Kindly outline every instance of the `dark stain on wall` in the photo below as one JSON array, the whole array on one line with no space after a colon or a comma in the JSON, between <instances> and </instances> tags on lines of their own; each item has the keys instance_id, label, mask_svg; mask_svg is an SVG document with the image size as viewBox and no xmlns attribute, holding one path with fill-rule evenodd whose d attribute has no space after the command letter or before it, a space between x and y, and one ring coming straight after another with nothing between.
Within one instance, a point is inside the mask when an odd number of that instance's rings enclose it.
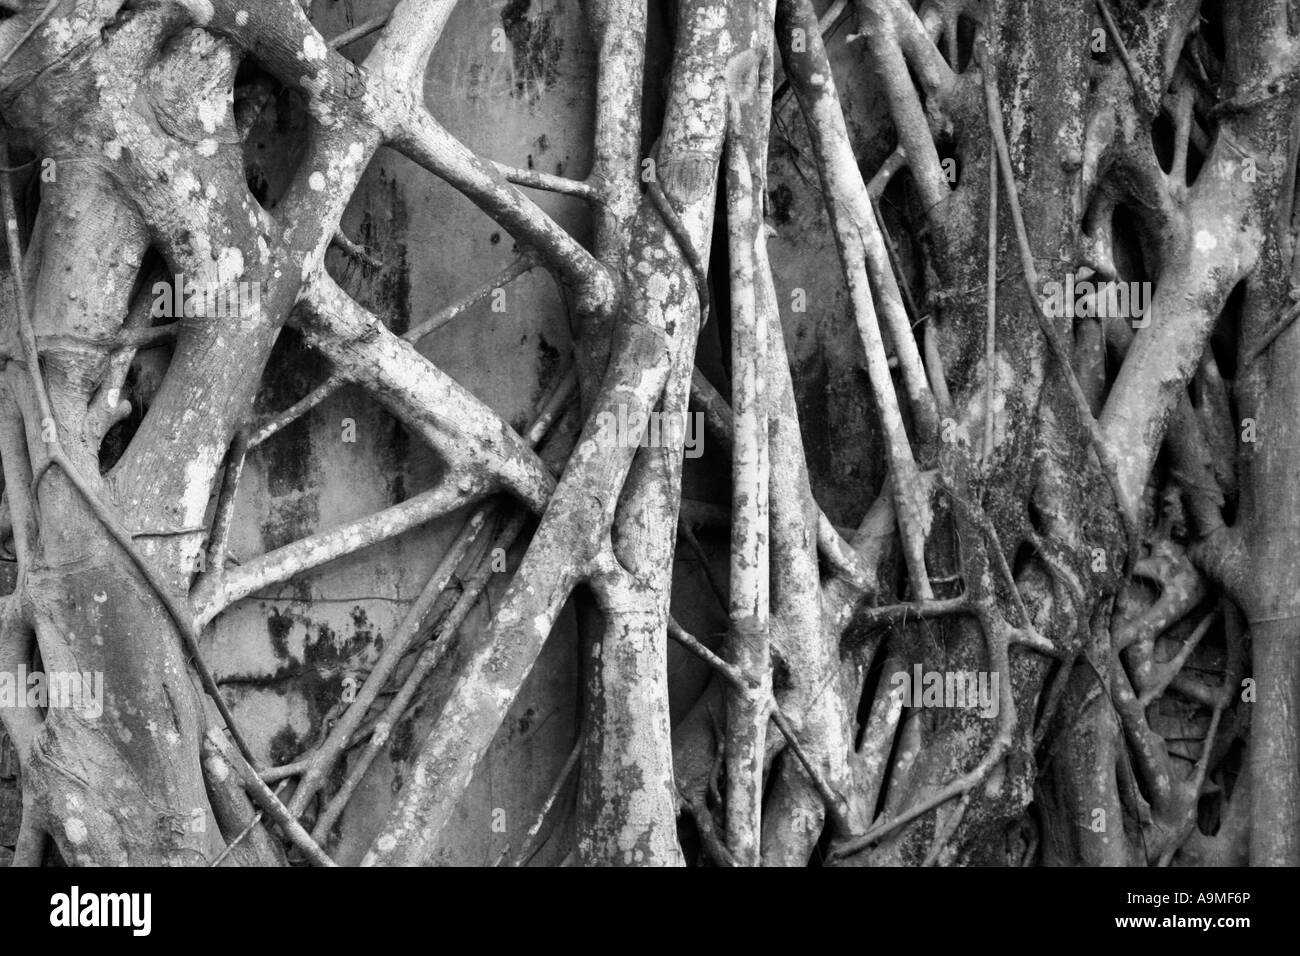
<instances>
[{"instance_id":1,"label":"dark stain on wall","mask_svg":"<svg viewBox=\"0 0 1300 956\"><path fill-rule=\"evenodd\" d=\"M785 225L791 221L791 212L795 197L788 184L781 182L768 191L768 212L777 225Z\"/></svg>"},{"instance_id":2,"label":"dark stain on wall","mask_svg":"<svg viewBox=\"0 0 1300 956\"><path fill-rule=\"evenodd\" d=\"M515 77L514 95L527 98L530 103L536 100L546 88L555 85L559 78L559 63L563 50L563 38L555 28L554 11L546 10L530 15L533 0L508 0L501 12L501 21L507 38L511 44Z\"/></svg>"},{"instance_id":3,"label":"dark stain on wall","mask_svg":"<svg viewBox=\"0 0 1300 956\"><path fill-rule=\"evenodd\" d=\"M857 524L883 482L885 469L883 454L872 452L879 447L879 428L875 411L866 399L865 372L839 359L828 359L831 349L820 349L794 367L795 396L814 496L834 522L845 525Z\"/></svg>"},{"instance_id":4,"label":"dark stain on wall","mask_svg":"<svg viewBox=\"0 0 1300 956\"><path fill-rule=\"evenodd\" d=\"M308 707L309 731L303 735L286 725L276 731L269 744L271 761L277 765L295 760L308 743L323 738L325 719L337 711L344 692L344 682L351 675L360 687L363 658L370 652L378 653L383 647L383 635L374 627L362 605L355 605L350 612L351 632L342 638L327 624L314 622L305 614L286 609L272 608L266 619L268 638L277 663L274 673L258 675L229 675L220 681L221 685L252 689L269 690L282 695L291 691L301 694ZM305 627L309 633L300 660L292 651L289 638L295 625Z\"/></svg>"},{"instance_id":5,"label":"dark stain on wall","mask_svg":"<svg viewBox=\"0 0 1300 956\"><path fill-rule=\"evenodd\" d=\"M529 402L530 411L525 412L518 421L511 424L521 435L528 429L536 412L540 408L554 386L565 365L564 356L561 351L551 344L544 335L539 333L536 351L539 365L537 386ZM526 344L528 337L526 333L520 340L521 345Z\"/></svg>"},{"instance_id":6,"label":"dark stain on wall","mask_svg":"<svg viewBox=\"0 0 1300 956\"><path fill-rule=\"evenodd\" d=\"M407 479L406 468L411 450L411 441L409 433L398 421L384 414L388 426L383 431L386 435L377 450L383 465L383 473L387 475L388 490L388 501L395 504L407 499Z\"/></svg>"},{"instance_id":7,"label":"dark stain on wall","mask_svg":"<svg viewBox=\"0 0 1300 956\"><path fill-rule=\"evenodd\" d=\"M278 766L292 762L303 750L301 738L291 727L284 726L272 737L268 747L271 766Z\"/></svg>"},{"instance_id":8,"label":"dark stain on wall","mask_svg":"<svg viewBox=\"0 0 1300 956\"><path fill-rule=\"evenodd\" d=\"M407 199L396 178L377 162L366 175L367 183L363 191L365 205L360 224L360 241L375 254L383 265L379 270L363 265L356 274L349 274L346 288L363 304L380 316L395 334L402 335L410 326L410 271L406 244L399 238L410 233Z\"/></svg>"},{"instance_id":9,"label":"dark stain on wall","mask_svg":"<svg viewBox=\"0 0 1300 956\"><path fill-rule=\"evenodd\" d=\"M383 264L379 269L341 257L333 261L342 266L339 282L356 300L379 316L394 334L403 335L411 326L411 287L407 245L400 239L409 233L408 203L404 192L394 175L377 162L367 173L361 194L364 204L357 238ZM394 503L406 500L412 444L405 429L362 393L355 392L356 406L372 419L365 426L367 434L375 436L373 448L382 465L381 470L387 477L387 502Z\"/></svg>"},{"instance_id":10,"label":"dark stain on wall","mask_svg":"<svg viewBox=\"0 0 1300 956\"><path fill-rule=\"evenodd\" d=\"M293 624L293 616L278 609L273 609L267 620L267 626L272 648L277 658L281 660L293 659L288 644L288 636Z\"/></svg>"},{"instance_id":11,"label":"dark stain on wall","mask_svg":"<svg viewBox=\"0 0 1300 956\"><path fill-rule=\"evenodd\" d=\"M312 416L308 415L290 424L254 453L263 465L271 506L260 526L265 549L279 547L310 534L318 526L319 508L311 477L315 470L311 436ZM284 329L274 347L255 405L259 417L278 413L289 407L326 379L329 371L329 364L320 354L306 346L300 335L291 329Z\"/></svg>"}]
</instances>

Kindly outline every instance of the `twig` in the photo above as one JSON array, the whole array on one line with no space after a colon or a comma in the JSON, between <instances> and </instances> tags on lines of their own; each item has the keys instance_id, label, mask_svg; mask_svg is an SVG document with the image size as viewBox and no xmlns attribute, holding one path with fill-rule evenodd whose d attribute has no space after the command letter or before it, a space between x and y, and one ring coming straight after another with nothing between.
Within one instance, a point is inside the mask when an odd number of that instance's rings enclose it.
<instances>
[{"instance_id":1,"label":"twig","mask_svg":"<svg viewBox=\"0 0 1300 956\"><path fill-rule=\"evenodd\" d=\"M1139 66L1133 61L1108 7L1106 0L1096 0L1096 4L1105 24L1107 30L1116 46L1118 55L1128 75L1138 102L1145 110L1149 106L1145 92L1145 75Z\"/></svg>"},{"instance_id":2,"label":"twig","mask_svg":"<svg viewBox=\"0 0 1300 956\"><path fill-rule=\"evenodd\" d=\"M960 597L924 601L906 602L865 609L859 613L858 622L866 627L886 623L905 623L910 619L918 620L971 612L972 606L967 597Z\"/></svg>"},{"instance_id":3,"label":"twig","mask_svg":"<svg viewBox=\"0 0 1300 956\"><path fill-rule=\"evenodd\" d=\"M668 635L703 661L715 669L738 691L747 692L758 689L761 685L758 680L747 675L741 668L722 659L681 626L671 615L668 620Z\"/></svg>"},{"instance_id":4,"label":"twig","mask_svg":"<svg viewBox=\"0 0 1300 956\"><path fill-rule=\"evenodd\" d=\"M681 798L696 825L702 844L710 860L717 866L724 868L732 868L737 866L735 859L719 837L711 813L701 797L688 798L683 794Z\"/></svg>"},{"instance_id":5,"label":"twig","mask_svg":"<svg viewBox=\"0 0 1300 956\"><path fill-rule=\"evenodd\" d=\"M591 203L600 202L600 192L589 183L560 176L541 172L536 170L514 167L494 161L493 166L511 183L579 198Z\"/></svg>"},{"instance_id":6,"label":"twig","mask_svg":"<svg viewBox=\"0 0 1300 956\"><path fill-rule=\"evenodd\" d=\"M800 744L794 728L788 717L773 698L771 718L779 729L821 798L833 822L836 834L847 835L852 831L847 816L845 800L831 788L819 770L812 762Z\"/></svg>"},{"instance_id":7,"label":"twig","mask_svg":"<svg viewBox=\"0 0 1300 956\"><path fill-rule=\"evenodd\" d=\"M725 645L729 660L752 669L770 668L769 573L770 510L769 429L767 403L764 398L767 361L767 310L757 302L755 243L761 240L762 218L755 196L761 184L752 173L749 147L753 134L738 103L729 103L728 133L725 145L725 180L730 278L733 433L731 471L733 485L729 587L729 629ZM760 859L763 756L768 719L761 689L734 689L727 697L728 738L725 799L725 835L728 848L741 865L757 865ZM770 680L763 679L759 688L770 687Z\"/></svg>"},{"instance_id":8,"label":"twig","mask_svg":"<svg viewBox=\"0 0 1300 956\"><path fill-rule=\"evenodd\" d=\"M230 841L227 845L209 865L210 868L216 868L220 866L246 837L253 831L263 818L265 812L259 808L254 813L250 821L236 837ZM287 785L287 781L282 781L274 792L277 798Z\"/></svg>"},{"instance_id":9,"label":"twig","mask_svg":"<svg viewBox=\"0 0 1300 956\"><path fill-rule=\"evenodd\" d=\"M297 821L251 765L237 754L231 755L226 748L226 742L214 728L208 732L208 739L215 748L240 776L250 796L280 827L285 836L315 865L330 868L338 866Z\"/></svg>"},{"instance_id":10,"label":"twig","mask_svg":"<svg viewBox=\"0 0 1300 956\"><path fill-rule=\"evenodd\" d=\"M407 331L401 337L415 345L432 332L446 324L492 293L535 267L537 262L530 254L524 253L511 262L507 267L486 282ZM346 384L346 380L338 374L332 374L327 380L293 405L262 423L249 440L249 448L255 448L329 398Z\"/></svg>"},{"instance_id":11,"label":"twig","mask_svg":"<svg viewBox=\"0 0 1300 956\"><path fill-rule=\"evenodd\" d=\"M869 195L876 201L882 195L895 174L907 164L907 158L905 150L900 144L888 155L877 171L868 182L866 187Z\"/></svg>"},{"instance_id":12,"label":"twig","mask_svg":"<svg viewBox=\"0 0 1300 956\"><path fill-rule=\"evenodd\" d=\"M235 497L247 457L249 432L247 428L239 428L236 433L228 452L224 477L213 519L212 533L208 550L206 574L220 575L224 568L227 553L229 537L233 522Z\"/></svg>"},{"instance_id":13,"label":"twig","mask_svg":"<svg viewBox=\"0 0 1300 956\"><path fill-rule=\"evenodd\" d=\"M352 240L341 227L334 232L332 239L332 244L338 247L350 257L376 269L383 268L384 263L378 259L364 246Z\"/></svg>"},{"instance_id":14,"label":"twig","mask_svg":"<svg viewBox=\"0 0 1300 956\"><path fill-rule=\"evenodd\" d=\"M944 848L955 834L968 808L971 798L971 792L967 791L961 798L951 817L943 823L941 827L936 830L931 847L922 863L922 867L929 867L936 864Z\"/></svg>"},{"instance_id":15,"label":"twig","mask_svg":"<svg viewBox=\"0 0 1300 956\"><path fill-rule=\"evenodd\" d=\"M23 34L17 40L0 58L0 70L4 69L15 54L37 31L53 13L61 0L49 0L46 6ZM6 147L6 157L0 164L0 166L8 167L7 151Z\"/></svg>"},{"instance_id":16,"label":"twig","mask_svg":"<svg viewBox=\"0 0 1300 956\"><path fill-rule=\"evenodd\" d=\"M1218 616L1218 609L1213 609L1199 622L1190 635L1186 637L1178 651L1172 659L1160 666L1161 674L1151 686L1142 691L1139 697L1139 703L1144 708L1151 706L1164 692L1186 663Z\"/></svg>"},{"instance_id":17,"label":"twig","mask_svg":"<svg viewBox=\"0 0 1300 956\"><path fill-rule=\"evenodd\" d=\"M339 34L326 42L329 48L335 50L341 49L366 37L384 28L390 19L391 13L386 13L363 22Z\"/></svg>"},{"instance_id":18,"label":"twig","mask_svg":"<svg viewBox=\"0 0 1300 956\"><path fill-rule=\"evenodd\" d=\"M1222 702L1213 709L1211 720L1204 739L1202 752L1196 766L1196 770L1192 783L1192 791L1199 799L1207 775L1209 762L1224 707ZM1188 820L1178 838L1171 840L1162 853L1157 865L1161 867L1168 867L1177 851L1196 825L1196 817L1199 800L1193 800Z\"/></svg>"},{"instance_id":19,"label":"twig","mask_svg":"<svg viewBox=\"0 0 1300 956\"><path fill-rule=\"evenodd\" d=\"M479 508L464 525L427 580L416 600L407 610L393 635L386 640L383 651L341 718L331 729L325 741L313 754L290 804L290 810L295 817L300 816L321 787L345 750L354 733L423 626L435 603L451 580L456 569L477 539L494 508L489 504Z\"/></svg>"},{"instance_id":20,"label":"twig","mask_svg":"<svg viewBox=\"0 0 1300 956\"><path fill-rule=\"evenodd\" d=\"M996 156L991 154L989 158L988 238L987 267L985 370L986 374L983 460L985 468L990 468L995 439L993 413L997 373L996 358L998 208L998 164Z\"/></svg>"},{"instance_id":21,"label":"twig","mask_svg":"<svg viewBox=\"0 0 1300 956\"><path fill-rule=\"evenodd\" d=\"M718 579L711 566L708 557L698 539L692 530L688 522L679 519L678 526L678 532L691 550L697 561L720 607L725 609L727 605L727 595L725 587Z\"/></svg>"},{"instance_id":22,"label":"twig","mask_svg":"<svg viewBox=\"0 0 1300 956\"><path fill-rule=\"evenodd\" d=\"M533 845L562 789L578 763L586 737L585 725L580 727L574 746L558 774L541 808L535 821L528 831L515 863L516 867L525 866L535 856L541 845L534 849Z\"/></svg>"},{"instance_id":23,"label":"twig","mask_svg":"<svg viewBox=\"0 0 1300 956\"><path fill-rule=\"evenodd\" d=\"M800 745L793 725L775 699L770 698L771 716L819 794L839 833L846 835L849 831L844 799L832 789ZM751 693L761 687L761 682L740 668L720 658L699 641L670 616L668 623L668 635L715 669L739 692Z\"/></svg>"},{"instance_id":24,"label":"twig","mask_svg":"<svg viewBox=\"0 0 1300 956\"><path fill-rule=\"evenodd\" d=\"M1258 342L1247 354L1239 364L1239 368L1243 370L1247 369L1272 345L1276 338L1289 328L1300 315L1300 302L1296 302L1286 309L1260 337Z\"/></svg>"},{"instance_id":25,"label":"twig","mask_svg":"<svg viewBox=\"0 0 1300 956\"><path fill-rule=\"evenodd\" d=\"M366 771L388 742L390 732L402 718L424 679L432 672L451 647L453 636L482 594L492 573L489 551L472 576L464 582L463 590L452 609L440 624L432 642L424 649L399 691L390 701L361 752L353 758L343 785L330 799L314 825L313 834L321 840L342 813ZM493 542L493 548L509 548L522 529L525 515L517 510Z\"/></svg>"}]
</instances>

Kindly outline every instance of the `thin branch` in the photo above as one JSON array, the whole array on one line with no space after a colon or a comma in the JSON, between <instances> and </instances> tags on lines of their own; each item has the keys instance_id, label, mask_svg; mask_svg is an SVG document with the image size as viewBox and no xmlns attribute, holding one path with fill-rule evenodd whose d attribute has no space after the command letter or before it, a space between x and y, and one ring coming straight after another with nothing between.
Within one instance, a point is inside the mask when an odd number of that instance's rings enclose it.
<instances>
[{"instance_id":1,"label":"thin branch","mask_svg":"<svg viewBox=\"0 0 1300 956\"><path fill-rule=\"evenodd\" d=\"M327 274L318 272L302 296L308 308L297 310L295 322L309 344L321 350L332 361L338 375L361 386L395 417L421 437L443 460L454 479L466 487L463 493L470 496L478 490L508 490L537 513L545 508L555 484L551 474L524 441L499 414L420 353L410 342L392 333L379 318L352 299Z\"/></svg>"},{"instance_id":2,"label":"thin branch","mask_svg":"<svg viewBox=\"0 0 1300 956\"><path fill-rule=\"evenodd\" d=\"M1185 189L1187 182L1187 163L1194 122L1194 112L1195 92L1190 83L1184 83L1179 85L1175 94L1175 106L1173 111L1175 123L1174 140L1174 153L1169 176L1176 188Z\"/></svg>"},{"instance_id":3,"label":"thin branch","mask_svg":"<svg viewBox=\"0 0 1300 956\"><path fill-rule=\"evenodd\" d=\"M339 228L335 230L331 241L333 245L337 247L350 257L373 268L383 268L383 263L378 259L365 247L355 242L347 236L343 229Z\"/></svg>"},{"instance_id":4,"label":"thin branch","mask_svg":"<svg viewBox=\"0 0 1300 956\"><path fill-rule=\"evenodd\" d=\"M1144 108L1148 108L1146 92L1146 77L1142 70L1133 60L1113 18L1106 0L1096 0L1096 5L1103 19L1106 29L1116 46L1117 53L1129 77L1137 103Z\"/></svg>"},{"instance_id":5,"label":"thin branch","mask_svg":"<svg viewBox=\"0 0 1300 956\"><path fill-rule=\"evenodd\" d=\"M455 571L478 538L493 509L490 504L481 508L467 521L443 555L414 602L407 610L392 636L386 639L382 653L340 719L331 727L325 740L314 752L290 803L290 812L296 817L301 815L327 779L372 705L386 686L388 680L423 627L436 602L450 582Z\"/></svg>"},{"instance_id":6,"label":"thin branch","mask_svg":"<svg viewBox=\"0 0 1300 956\"><path fill-rule=\"evenodd\" d=\"M768 699L768 707L771 718L781 732L820 796L840 833L847 834L850 830L846 814L844 798L835 792L801 746L795 727L773 697ZM743 669L720 658L680 625L676 620L670 617L668 624L669 636L721 674L734 689L741 693L750 694L763 688L763 683L757 678L747 673Z\"/></svg>"},{"instance_id":7,"label":"thin branch","mask_svg":"<svg viewBox=\"0 0 1300 956\"><path fill-rule=\"evenodd\" d=\"M344 525L297 540L228 570L224 575L204 579L191 598L195 618L201 625L209 622L230 605L260 590L337 559L374 545L459 509L488 490L481 484L445 482L408 500Z\"/></svg>"},{"instance_id":8,"label":"thin branch","mask_svg":"<svg viewBox=\"0 0 1300 956\"><path fill-rule=\"evenodd\" d=\"M1214 749L1214 742L1217 734L1224 708L1222 702L1213 708L1211 720L1202 745L1202 752L1197 762L1195 773L1191 782L1191 791L1199 798L1202 793L1209 767L1209 761ZM1178 838L1169 841L1157 864L1160 867L1168 867L1178 850L1195 829L1199 804L1198 800L1192 801L1187 821Z\"/></svg>"},{"instance_id":9,"label":"thin branch","mask_svg":"<svg viewBox=\"0 0 1300 956\"><path fill-rule=\"evenodd\" d=\"M242 841L248 837L263 819L265 811L259 807L253 814L248 823L234 839L230 840L227 845L209 865L210 868L218 868L233 853ZM273 791L278 800L281 793L287 785L287 781L282 781L278 787Z\"/></svg>"},{"instance_id":10,"label":"thin branch","mask_svg":"<svg viewBox=\"0 0 1300 956\"><path fill-rule=\"evenodd\" d=\"M997 323L998 188L998 160L992 153L989 157L988 239L986 281L987 285L986 300L985 383L985 409L983 459L985 468L990 468L995 444L994 411L997 371L996 331Z\"/></svg>"},{"instance_id":11,"label":"thin branch","mask_svg":"<svg viewBox=\"0 0 1300 956\"><path fill-rule=\"evenodd\" d=\"M1157 679L1141 691L1139 702L1143 708L1149 707L1160 698L1173 680L1181 671L1217 617L1217 610L1212 610L1199 622L1190 635L1186 637L1178 651L1172 659L1160 666Z\"/></svg>"},{"instance_id":12,"label":"thin branch","mask_svg":"<svg viewBox=\"0 0 1300 956\"><path fill-rule=\"evenodd\" d=\"M585 727L580 727L574 745L559 772L547 796L544 801L535 821L529 829L521 846L514 865L520 867L527 865L540 849L541 843L534 848L538 836L554 804L567 781L577 766L581 755L586 732Z\"/></svg>"},{"instance_id":13,"label":"thin branch","mask_svg":"<svg viewBox=\"0 0 1300 956\"><path fill-rule=\"evenodd\" d=\"M906 152L900 144L894 148L881 165L866 186L868 193L874 201L881 197L896 173L907 165Z\"/></svg>"},{"instance_id":14,"label":"thin branch","mask_svg":"<svg viewBox=\"0 0 1300 956\"><path fill-rule=\"evenodd\" d=\"M464 582L461 594L446 617L439 625L434 639L421 654L399 690L388 703L361 752L353 756L344 783L332 797L317 819L312 831L317 839L323 839L340 816L373 761L389 743L390 735L414 700L420 687L454 645L453 637L483 593L493 573L491 553L497 549L508 550L523 528L525 514L517 509L497 537L474 573Z\"/></svg>"},{"instance_id":15,"label":"thin branch","mask_svg":"<svg viewBox=\"0 0 1300 956\"><path fill-rule=\"evenodd\" d=\"M254 768L237 753L231 753L220 733L214 729L209 731L207 738L217 753L238 774L250 796L281 829L284 834L314 865L329 868L337 866L334 862L288 811L278 797L262 779Z\"/></svg>"},{"instance_id":16,"label":"thin branch","mask_svg":"<svg viewBox=\"0 0 1300 956\"><path fill-rule=\"evenodd\" d=\"M208 564L206 573L218 575L223 573L233 521L235 498L246 460L249 446L247 428L239 428L236 433L228 452L223 482L214 516L207 558Z\"/></svg>"},{"instance_id":17,"label":"thin branch","mask_svg":"<svg viewBox=\"0 0 1300 956\"><path fill-rule=\"evenodd\" d=\"M770 674L769 593L769 481L767 404L765 398L767 313L757 305L755 282L755 247L762 224L755 207L755 191L742 110L733 102L726 149L726 187L731 313L733 384L732 502L728 658L738 665ZM768 712L762 691L736 690L727 699L726 815L726 843L733 857L742 865L758 865L760 856L763 757Z\"/></svg>"},{"instance_id":18,"label":"thin branch","mask_svg":"<svg viewBox=\"0 0 1300 956\"><path fill-rule=\"evenodd\" d=\"M507 267L473 290L409 329L401 337L416 345L433 332L451 321L485 298L535 267L536 263L530 254L526 253L515 258ZM249 448L256 447L322 403L345 385L347 380L334 371L327 380L293 405L262 423L249 440Z\"/></svg>"},{"instance_id":19,"label":"thin branch","mask_svg":"<svg viewBox=\"0 0 1300 956\"><path fill-rule=\"evenodd\" d=\"M761 682L749 676L738 666L725 661L682 627L671 615L668 621L668 635L723 676L735 690L746 693L757 690L761 687Z\"/></svg>"},{"instance_id":20,"label":"thin branch","mask_svg":"<svg viewBox=\"0 0 1300 956\"><path fill-rule=\"evenodd\" d=\"M519 241L537 250L545 260L577 292L580 311L601 309L612 310L618 301L617 289L609 272L576 240L512 186L492 163L482 160L451 135L422 107L386 118L386 127L390 144L409 158L445 180L481 208Z\"/></svg>"},{"instance_id":21,"label":"thin branch","mask_svg":"<svg viewBox=\"0 0 1300 956\"><path fill-rule=\"evenodd\" d=\"M950 598L900 603L864 609L859 614L857 621L864 626L871 626L888 623L901 625L911 621L973 612L973 604L964 596Z\"/></svg>"},{"instance_id":22,"label":"thin branch","mask_svg":"<svg viewBox=\"0 0 1300 956\"><path fill-rule=\"evenodd\" d=\"M327 41L327 46L331 49L341 49L377 32L385 27L389 21L391 13L385 13L363 22L339 34Z\"/></svg>"},{"instance_id":23,"label":"thin branch","mask_svg":"<svg viewBox=\"0 0 1300 956\"><path fill-rule=\"evenodd\" d=\"M874 594L878 587L877 576L874 569L865 564L856 549L846 541L819 505L817 531L819 552L834 572L863 592ZM691 400L704 414L707 428L713 430L724 454L729 454L733 437L733 418L730 404L699 370L694 369L691 383ZM708 513L710 518L717 516L717 524L725 525L731 520L726 509ZM687 512L702 513L705 505L687 499L684 507Z\"/></svg>"},{"instance_id":24,"label":"thin branch","mask_svg":"<svg viewBox=\"0 0 1300 956\"><path fill-rule=\"evenodd\" d=\"M579 198L590 203L597 203L601 199L599 192L589 183L531 169L518 168L494 161L492 166L511 183Z\"/></svg>"}]
</instances>

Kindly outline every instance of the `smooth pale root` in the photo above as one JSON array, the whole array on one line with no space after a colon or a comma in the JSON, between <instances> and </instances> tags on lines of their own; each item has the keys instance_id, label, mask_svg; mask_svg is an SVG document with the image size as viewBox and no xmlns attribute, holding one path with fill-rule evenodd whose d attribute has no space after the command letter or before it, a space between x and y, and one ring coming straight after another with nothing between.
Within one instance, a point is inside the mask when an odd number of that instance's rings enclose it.
<instances>
[{"instance_id":1,"label":"smooth pale root","mask_svg":"<svg viewBox=\"0 0 1300 956\"><path fill-rule=\"evenodd\" d=\"M814 86L809 80L825 66L826 56L810 5L783 0L780 7L785 27L777 30L791 83L806 116L824 192L835 199L826 204L865 353L870 383L886 438L903 546L912 587L922 601L933 597L924 558L925 536L930 521L927 491L911 450L889 368L866 261L873 256L878 264L871 277L877 278L885 318L893 317L890 328L915 411L921 420L937 426L937 416L914 338L886 260L873 209L849 142L838 95L832 82ZM788 38L797 27L807 36L806 52L793 51Z\"/></svg>"},{"instance_id":2,"label":"smooth pale root","mask_svg":"<svg viewBox=\"0 0 1300 956\"><path fill-rule=\"evenodd\" d=\"M588 865L678 865L683 860L674 834L676 802L668 728L665 639L681 469L680 435L662 436L636 455L625 485L610 542L597 557L589 584L606 613L599 658L592 658L601 692L588 698L585 736L575 752L583 762L576 825L578 862ZM726 84L718 66L729 61L728 12L714 4L692 2L679 8L678 36L693 38L679 43L673 77L682 84L671 94L657 152L664 199L682 221L685 238L666 234L658 206L645 208L630 230L622 272L636 276L629 301L645 301L643 319L671 330L670 368L662 400L662 412L671 419L685 414L699 305L681 257L686 249L707 250L712 218L716 160L724 118L721 97ZM631 123L620 132L618 114L637 115L615 99L639 103L639 95L611 81L609 98L598 96L610 121L602 126L612 141L640 134ZM594 14L627 24L641 24L645 6L614 0L593 6ZM614 76L628 68L614 60L603 67L601 76ZM603 261L622 243L609 242L599 251ZM635 162L620 173L624 177L640 168Z\"/></svg>"},{"instance_id":3,"label":"smooth pale root","mask_svg":"<svg viewBox=\"0 0 1300 956\"><path fill-rule=\"evenodd\" d=\"M729 135L725 162L728 215L729 287L732 317L732 504L729 612L730 626L726 644L727 660L760 678L757 689L729 688L727 701L726 792L726 845L739 865L757 865L760 861L763 771L770 690L769 577L769 508L768 405L765 394L769 309L759 309L756 281L759 259L758 247L765 237L761 220L756 211L761 200L762 174L754 175L764 161L766 122L756 120L751 107L732 100L729 104ZM763 111L767 100L759 97Z\"/></svg>"},{"instance_id":4,"label":"smooth pale root","mask_svg":"<svg viewBox=\"0 0 1300 956\"><path fill-rule=\"evenodd\" d=\"M1188 221L1205 221L1199 217L1226 215L1240 227L1219 231L1231 238L1221 243L1209 230L1199 230L1168 260L1149 307L1147 326L1138 332L1098 419L1103 439L1114 456L1127 507L1138 509L1144 485L1164 436L1168 418L1201 357L1211 327L1233 286L1254 267L1264 235L1250 217L1250 195L1255 187L1238 179L1217 177L1209 169L1201 181L1206 185L1192 195ZM1208 163L1224 162L1218 150Z\"/></svg>"}]
</instances>

